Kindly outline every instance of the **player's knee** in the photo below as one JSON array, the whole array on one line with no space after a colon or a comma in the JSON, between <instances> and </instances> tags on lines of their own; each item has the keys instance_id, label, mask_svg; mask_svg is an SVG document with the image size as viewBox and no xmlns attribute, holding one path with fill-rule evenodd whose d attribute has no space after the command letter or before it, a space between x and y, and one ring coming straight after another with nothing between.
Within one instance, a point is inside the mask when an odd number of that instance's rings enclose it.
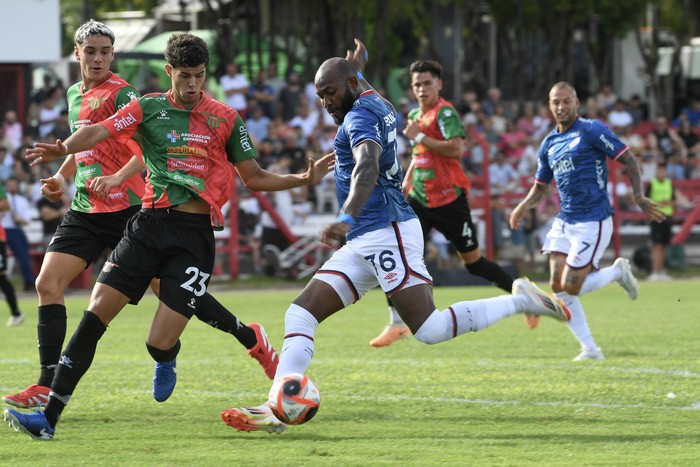
<instances>
[{"instance_id":1,"label":"player's knee","mask_svg":"<svg viewBox=\"0 0 700 467\"><path fill-rule=\"evenodd\" d=\"M179 352L181 345L179 339L176 344L171 348L166 350L162 350L155 347L147 343L146 344L147 349L149 353L156 362L164 363L169 362L176 358Z\"/></svg>"},{"instance_id":2,"label":"player's knee","mask_svg":"<svg viewBox=\"0 0 700 467\"><path fill-rule=\"evenodd\" d=\"M451 319L448 319L447 313L435 309L415 333L414 336L420 342L431 345L446 341L453 337Z\"/></svg>"},{"instance_id":3,"label":"player's knee","mask_svg":"<svg viewBox=\"0 0 700 467\"><path fill-rule=\"evenodd\" d=\"M580 292L581 286L580 284L569 283L565 283L561 288L562 290L570 295L574 296L578 296Z\"/></svg>"},{"instance_id":4,"label":"player's knee","mask_svg":"<svg viewBox=\"0 0 700 467\"><path fill-rule=\"evenodd\" d=\"M43 300L43 302L53 302L52 298L58 296L62 296L63 292L60 281L59 279L41 274L38 275L35 281L35 286L37 293Z\"/></svg>"}]
</instances>

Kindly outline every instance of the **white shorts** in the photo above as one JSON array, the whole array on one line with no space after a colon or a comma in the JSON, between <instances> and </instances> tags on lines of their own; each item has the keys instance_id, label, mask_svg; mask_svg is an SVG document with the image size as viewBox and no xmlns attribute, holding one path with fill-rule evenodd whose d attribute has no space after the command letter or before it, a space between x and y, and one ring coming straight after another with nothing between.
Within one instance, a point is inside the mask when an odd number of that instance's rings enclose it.
<instances>
[{"instance_id":1,"label":"white shorts","mask_svg":"<svg viewBox=\"0 0 700 467\"><path fill-rule=\"evenodd\" d=\"M390 296L401 289L424 283L432 284L432 278L428 272L424 260L424 243L422 230L418 218L403 222L392 223L387 227L364 234L351 240L333 254L314 275L314 279L320 280L330 285L342 300L344 305L348 306L358 300L367 292L378 285Z\"/></svg>"},{"instance_id":2,"label":"white shorts","mask_svg":"<svg viewBox=\"0 0 700 467\"><path fill-rule=\"evenodd\" d=\"M574 269L581 269L591 265L597 270L599 262L611 240L613 227L612 216L602 220L572 224L566 223L559 218L555 218L551 228L547 234L542 249L542 253L559 253L567 255L566 264Z\"/></svg>"}]
</instances>

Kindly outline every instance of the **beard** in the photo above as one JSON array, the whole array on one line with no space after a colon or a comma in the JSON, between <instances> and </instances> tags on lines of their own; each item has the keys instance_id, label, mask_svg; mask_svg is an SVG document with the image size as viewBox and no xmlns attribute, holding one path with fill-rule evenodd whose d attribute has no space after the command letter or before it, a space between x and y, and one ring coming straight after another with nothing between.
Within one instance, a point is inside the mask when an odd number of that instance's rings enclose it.
<instances>
[{"instance_id":1,"label":"beard","mask_svg":"<svg viewBox=\"0 0 700 467\"><path fill-rule=\"evenodd\" d=\"M340 125L344 120L345 115L350 112L354 103L356 99L351 92L349 87L346 83L345 91L339 106L337 110L339 116L331 115L336 124Z\"/></svg>"}]
</instances>

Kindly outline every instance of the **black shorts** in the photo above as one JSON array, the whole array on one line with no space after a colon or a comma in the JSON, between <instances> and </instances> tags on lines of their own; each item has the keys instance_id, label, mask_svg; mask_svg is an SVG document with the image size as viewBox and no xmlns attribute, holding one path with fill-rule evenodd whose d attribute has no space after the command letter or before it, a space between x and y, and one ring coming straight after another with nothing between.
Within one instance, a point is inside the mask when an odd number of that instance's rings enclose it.
<instances>
[{"instance_id":1,"label":"black shorts","mask_svg":"<svg viewBox=\"0 0 700 467\"><path fill-rule=\"evenodd\" d=\"M96 281L109 285L130 298L132 304L137 304L147 289L153 278L160 278L160 301L172 309L189 318L197 311L200 299L206 292L213 267L215 254L214 236L209 215L187 213L169 209L142 209L128 221L124 236L109 256Z\"/></svg>"},{"instance_id":2,"label":"black shorts","mask_svg":"<svg viewBox=\"0 0 700 467\"><path fill-rule=\"evenodd\" d=\"M672 225L670 220L667 219L661 222L651 222L651 240L653 244L670 245L672 233L671 230Z\"/></svg>"},{"instance_id":3,"label":"black shorts","mask_svg":"<svg viewBox=\"0 0 700 467\"><path fill-rule=\"evenodd\" d=\"M69 210L64 217L47 248L47 252L58 252L72 255L86 260L86 268L101 255L105 249L113 250L122 238L128 220L139 211L140 206L133 206L123 210L111 213L96 213L92 214Z\"/></svg>"},{"instance_id":4,"label":"black shorts","mask_svg":"<svg viewBox=\"0 0 700 467\"><path fill-rule=\"evenodd\" d=\"M409 203L416 213L420 221L425 239L427 237L433 227L443 234L460 253L465 253L475 250L479 247L477 239L477 232L471 216L469 205L465 193L454 201L443 206L432 208L427 208L409 196Z\"/></svg>"},{"instance_id":5,"label":"black shorts","mask_svg":"<svg viewBox=\"0 0 700 467\"><path fill-rule=\"evenodd\" d=\"M6 244L5 242L0 240L0 274L4 274L7 270L7 251Z\"/></svg>"}]
</instances>

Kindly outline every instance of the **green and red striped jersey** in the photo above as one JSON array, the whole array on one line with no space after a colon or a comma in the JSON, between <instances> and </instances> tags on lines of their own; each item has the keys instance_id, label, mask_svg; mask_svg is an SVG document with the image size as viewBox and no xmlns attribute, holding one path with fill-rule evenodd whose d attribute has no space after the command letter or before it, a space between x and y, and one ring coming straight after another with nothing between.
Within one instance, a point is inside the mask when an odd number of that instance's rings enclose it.
<instances>
[{"instance_id":1,"label":"green and red striped jersey","mask_svg":"<svg viewBox=\"0 0 700 467\"><path fill-rule=\"evenodd\" d=\"M454 201L462 192L468 191L471 185L469 180L464 173L459 160L449 158L428 149L425 145L417 144L413 148L412 188L408 194L423 205L429 208L439 207ZM464 128L455 108L443 98L439 98L435 106L424 114L418 109L413 109L408 115L409 119L418 120L420 129L426 136L440 140L447 140L457 137L465 137Z\"/></svg>"},{"instance_id":2,"label":"green and red striped jersey","mask_svg":"<svg viewBox=\"0 0 700 467\"><path fill-rule=\"evenodd\" d=\"M199 102L191 109L182 108L175 103L170 90L166 93L150 94L131 102L109 119L101 123L110 133L115 140L125 144L130 138L137 142L141 149L144 163L148 171L143 206L147 208L163 208L185 203L192 198L206 201L211 207L212 224L214 228L222 228L224 223L221 207L229 200L234 184L232 164L256 157L256 152L240 115L233 109L203 94Z\"/></svg>"},{"instance_id":3,"label":"green and red striped jersey","mask_svg":"<svg viewBox=\"0 0 700 467\"><path fill-rule=\"evenodd\" d=\"M103 200L88 188L91 179L101 176L112 175L130 160L134 153L125 145L114 140L108 139L99 143L92 149L75 154L76 170L75 180L76 194L71 206L74 211L89 213L101 213L121 211L131 206L140 204L144 191L144 183L140 175L136 174L120 185L111 189L107 197ZM103 121L132 100L141 96L129 83L111 74L103 82L90 89L84 89L82 81L73 85L67 90L68 113L71 132L75 132L78 128Z\"/></svg>"}]
</instances>

